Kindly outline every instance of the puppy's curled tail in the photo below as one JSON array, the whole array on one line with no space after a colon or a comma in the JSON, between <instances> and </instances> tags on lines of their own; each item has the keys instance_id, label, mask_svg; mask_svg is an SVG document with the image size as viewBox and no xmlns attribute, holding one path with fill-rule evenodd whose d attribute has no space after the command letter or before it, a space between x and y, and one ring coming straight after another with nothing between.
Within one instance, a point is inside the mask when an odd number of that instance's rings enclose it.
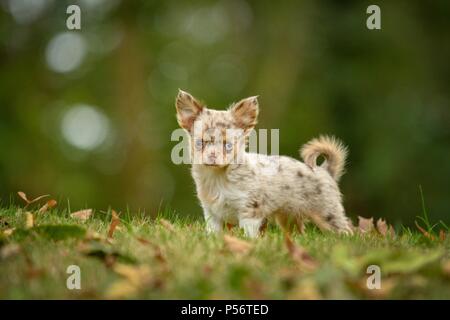
<instances>
[{"instance_id":1,"label":"puppy's curled tail","mask_svg":"<svg viewBox=\"0 0 450 320\"><path fill-rule=\"evenodd\" d=\"M312 168L317 167L317 158L321 155L325 156L325 160L320 166L328 171L335 181L339 181L340 177L343 175L345 163L348 151L341 141L332 136L321 136L311 140L300 149L300 154L303 159L305 164Z\"/></svg>"}]
</instances>

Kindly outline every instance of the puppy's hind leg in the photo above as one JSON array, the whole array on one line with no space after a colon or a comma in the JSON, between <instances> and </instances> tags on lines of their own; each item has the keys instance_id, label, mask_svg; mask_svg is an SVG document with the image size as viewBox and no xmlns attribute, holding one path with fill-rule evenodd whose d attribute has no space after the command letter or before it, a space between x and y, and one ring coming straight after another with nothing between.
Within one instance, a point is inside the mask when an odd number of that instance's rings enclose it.
<instances>
[{"instance_id":1,"label":"puppy's hind leg","mask_svg":"<svg viewBox=\"0 0 450 320\"><path fill-rule=\"evenodd\" d=\"M304 219L302 215L297 215L295 218L295 222L297 229L300 234L303 234L305 230L304 221Z\"/></svg>"},{"instance_id":2,"label":"puppy's hind leg","mask_svg":"<svg viewBox=\"0 0 450 320\"><path fill-rule=\"evenodd\" d=\"M308 215L311 220L322 230L331 231L350 235L353 234L353 227L351 222L345 215L344 210L341 204L333 206L328 206L320 210L316 210L315 212Z\"/></svg>"},{"instance_id":3,"label":"puppy's hind leg","mask_svg":"<svg viewBox=\"0 0 450 320\"><path fill-rule=\"evenodd\" d=\"M292 230L291 229L289 222L289 218L286 213L278 212L274 214L277 223L284 232L290 234Z\"/></svg>"},{"instance_id":4,"label":"puppy's hind leg","mask_svg":"<svg viewBox=\"0 0 450 320\"><path fill-rule=\"evenodd\" d=\"M277 212L275 215L276 220L278 224L284 232L289 234L294 231L295 226L300 234L304 234L304 218L303 216L299 214L292 217L286 213L282 212Z\"/></svg>"}]
</instances>

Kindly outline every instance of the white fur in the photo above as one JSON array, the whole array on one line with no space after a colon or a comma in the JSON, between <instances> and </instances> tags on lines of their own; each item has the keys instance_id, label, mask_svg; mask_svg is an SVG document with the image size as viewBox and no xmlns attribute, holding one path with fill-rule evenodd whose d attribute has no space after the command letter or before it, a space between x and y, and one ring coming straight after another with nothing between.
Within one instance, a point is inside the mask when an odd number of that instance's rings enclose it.
<instances>
[{"instance_id":1,"label":"white fur","mask_svg":"<svg viewBox=\"0 0 450 320\"><path fill-rule=\"evenodd\" d=\"M301 149L301 154L307 164L292 158L283 156L271 156L247 153L242 146L251 129L255 126L259 108L256 97L242 100L226 111L219 111L206 108L188 93L180 91L176 101L178 122L188 131L193 151L195 141L201 139L199 151L208 158L212 154L220 154L220 158L215 158L208 164L192 164L192 174L203 210L208 232L215 233L222 231L223 223L239 224L248 237L256 237L266 219L274 217L284 226L289 216L295 219L300 230L303 230L303 222L306 218L318 225L321 229L347 233L352 233L352 224L345 215L340 192L337 183L343 172L347 149L335 138L323 137L312 140ZM226 152L221 141L212 138L211 130L220 135L225 128L242 129L244 133L241 138L233 143L233 151ZM195 133L192 126L199 121L205 124L206 130ZM321 154L327 159L321 166L316 165L316 158ZM238 156L242 161L238 163L232 161Z\"/></svg>"}]
</instances>

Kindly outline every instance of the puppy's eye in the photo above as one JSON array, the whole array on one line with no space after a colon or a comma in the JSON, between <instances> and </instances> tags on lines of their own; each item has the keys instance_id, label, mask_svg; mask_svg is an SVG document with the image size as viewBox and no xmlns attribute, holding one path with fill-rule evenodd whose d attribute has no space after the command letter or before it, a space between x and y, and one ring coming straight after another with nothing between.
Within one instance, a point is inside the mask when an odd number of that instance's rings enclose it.
<instances>
[{"instance_id":1,"label":"puppy's eye","mask_svg":"<svg viewBox=\"0 0 450 320\"><path fill-rule=\"evenodd\" d=\"M226 151L231 151L233 148L233 144L229 142L227 142L226 144L225 142L225 147Z\"/></svg>"},{"instance_id":2,"label":"puppy's eye","mask_svg":"<svg viewBox=\"0 0 450 320\"><path fill-rule=\"evenodd\" d=\"M202 139L197 139L195 142L195 146L197 149L201 149L203 147L203 143Z\"/></svg>"}]
</instances>

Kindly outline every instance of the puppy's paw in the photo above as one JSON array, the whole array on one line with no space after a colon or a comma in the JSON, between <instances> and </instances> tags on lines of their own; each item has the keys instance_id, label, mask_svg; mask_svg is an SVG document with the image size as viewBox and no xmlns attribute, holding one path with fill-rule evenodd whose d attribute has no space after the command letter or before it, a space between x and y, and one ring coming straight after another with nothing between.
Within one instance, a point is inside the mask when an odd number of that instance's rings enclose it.
<instances>
[{"instance_id":1,"label":"puppy's paw","mask_svg":"<svg viewBox=\"0 0 450 320\"><path fill-rule=\"evenodd\" d=\"M260 234L260 230L263 223L264 219L260 218L244 218L239 221L239 226L243 229L246 236L250 238L256 238Z\"/></svg>"}]
</instances>

